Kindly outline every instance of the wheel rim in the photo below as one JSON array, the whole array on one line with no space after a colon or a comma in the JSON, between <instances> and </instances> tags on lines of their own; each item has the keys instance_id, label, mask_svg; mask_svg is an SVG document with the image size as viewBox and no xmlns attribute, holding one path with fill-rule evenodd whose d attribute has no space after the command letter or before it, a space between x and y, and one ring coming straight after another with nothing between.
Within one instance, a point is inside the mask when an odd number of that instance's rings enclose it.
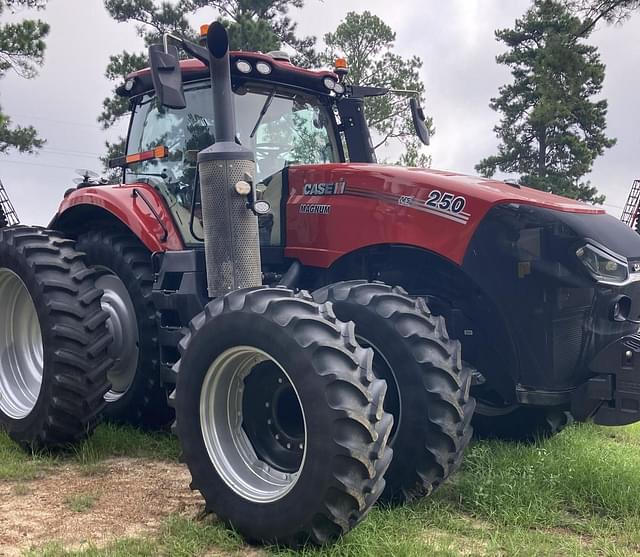
<instances>
[{"instance_id":1,"label":"wheel rim","mask_svg":"<svg viewBox=\"0 0 640 557\"><path fill-rule=\"evenodd\" d=\"M108 374L108 378L112 386L104 397L107 402L114 402L120 399L130 388L134 380L137 369L139 352L139 334L134 305L126 287L119 277L110 270L105 268L97 268L101 274L96 281L96 287L104 291L101 301L102 308L108 315L107 326L114 339L108 350L109 357L113 359L114 363Z\"/></svg>"},{"instance_id":2,"label":"wheel rim","mask_svg":"<svg viewBox=\"0 0 640 557\"><path fill-rule=\"evenodd\" d=\"M43 356L44 352L40 325L34 303L26 286L20 277L12 271L6 268L0 270L0 300L2 304L0 315L0 410L12 419L19 420L29 415L35 407L42 387L44 364Z\"/></svg>"},{"instance_id":3,"label":"wheel rim","mask_svg":"<svg viewBox=\"0 0 640 557\"><path fill-rule=\"evenodd\" d=\"M306 458L307 432L306 420L299 395L289 376L278 362L261 350L247 346L237 346L224 351L210 366L203 382L200 400L200 423L204 442L211 461L223 481L235 492L247 500L257 503L268 503L281 499L292 489L299 479ZM270 392L262 390L263 408L273 408L272 428L256 428L256 422L264 413L257 411L249 413L256 405L246 403L258 397L259 385L263 385L263 381L255 381L264 373L267 366L277 373L279 387ZM280 449L276 445L265 442L264 431L271 431ZM297 402L297 411L283 420L286 410L294 407ZM275 438L279 430L287 433L289 439Z\"/></svg>"}]
</instances>

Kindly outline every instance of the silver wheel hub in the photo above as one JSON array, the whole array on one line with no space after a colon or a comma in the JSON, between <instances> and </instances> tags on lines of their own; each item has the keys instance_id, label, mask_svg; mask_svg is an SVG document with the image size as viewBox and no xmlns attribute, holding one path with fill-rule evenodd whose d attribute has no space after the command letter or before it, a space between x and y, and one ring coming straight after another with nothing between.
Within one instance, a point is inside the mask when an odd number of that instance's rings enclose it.
<instances>
[{"instance_id":1,"label":"silver wheel hub","mask_svg":"<svg viewBox=\"0 0 640 557\"><path fill-rule=\"evenodd\" d=\"M0 410L9 417L16 420L23 419L31 413L35 407L41 390L44 366L44 351L40 324L32 298L26 286L20 277L11 270L4 268L0 270L0 302L2 309L0 313Z\"/></svg>"},{"instance_id":2,"label":"silver wheel hub","mask_svg":"<svg viewBox=\"0 0 640 557\"><path fill-rule=\"evenodd\" d=\"M257 503L270 503L280 499L290 492L297 482L306 460L307 428L302 405L298 394L290 378L281 365L267 354L257 348L246 346L237 346L224 351L210 366L203 382L200 400L200 424L204 442L213 466L226 484L236 493L247 500ZM253 368L263 362L271 362L279 368L283 381L288 381L298 405L302 422L302 456L296 471L280 470L274 462L270 464L259 455L243 424L244 420L243 401L246 380L253 373L260 373Z\"/></svg>"},{"instance_id":3,"label":"silver wheel hub","mask_svg":"<svg viewBox=\"0 0 640 557\"><path fill-rule=\"evenodd\" d=\"M113 388L105 395L106 402L114 402L120 399L132 385L137 370L139 353L139 334L134 305L126 287L119 277L109 270L98 268L98 270L103 272L96 281L96 287L104 291L101 301L102 308L109 315L107 326L113 337L113 341L108 350L108 354L115 362L108 374L108 378Z\"/></svg>"}]
</instances>

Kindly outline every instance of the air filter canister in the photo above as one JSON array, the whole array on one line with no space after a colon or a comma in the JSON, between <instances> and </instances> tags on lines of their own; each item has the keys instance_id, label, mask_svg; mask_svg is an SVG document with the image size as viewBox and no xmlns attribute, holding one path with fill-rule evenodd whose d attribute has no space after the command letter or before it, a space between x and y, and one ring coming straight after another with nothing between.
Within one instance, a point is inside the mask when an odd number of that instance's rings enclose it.
<instances>
[{"instance_id":1,"label":"air filter canister","mask_svg":"<svg viewBox=\"0 0 640 557\"><path fill-rule=\"evenodd\" d=\"M208 290L209 296L213 298L241 288L260 286L262 282L258 224L257 216L247 207L247 198L235 192L235 184L239 181L255 175L255 164L252 153L236 143L220 142L198 153L199 176L201 187L201 198Z\"/></svg>"}]
</instances>

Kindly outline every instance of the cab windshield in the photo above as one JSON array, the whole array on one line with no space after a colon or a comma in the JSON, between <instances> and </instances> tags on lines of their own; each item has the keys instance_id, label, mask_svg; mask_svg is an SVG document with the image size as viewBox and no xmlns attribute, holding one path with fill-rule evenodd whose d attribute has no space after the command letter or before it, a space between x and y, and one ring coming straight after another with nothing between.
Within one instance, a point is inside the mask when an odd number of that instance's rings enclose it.
<instances>
[{"instance_id":1,"label":"cab windshield","mask_svg":"<svg viewBox=\"0 0 640 557\"><path fill-rule=\"evenodd\" d=\"M258 188L271 203L273 226L268 236L261 233L263 243L274 245L280 243L280 202L283 182L282 175L291 164L320 164L340 161L333 118L330 109L313 96L293 91L245 87L234 94L238 141L255 152L256 158ZM178 111L159 106L154 95L145 95L135 108L127 146L127 155L152 149L160 145L168 146L169 158L144 161L131 165L125 172L125 183L146 182L157 188L166 200L187 244L197 242L203 231L198 217L194 221L195 238L189 224L196 174L196 155L198 151L214 143L213 106L209 82L185 88L187 107Z\"/></svg>"}]
</instances>

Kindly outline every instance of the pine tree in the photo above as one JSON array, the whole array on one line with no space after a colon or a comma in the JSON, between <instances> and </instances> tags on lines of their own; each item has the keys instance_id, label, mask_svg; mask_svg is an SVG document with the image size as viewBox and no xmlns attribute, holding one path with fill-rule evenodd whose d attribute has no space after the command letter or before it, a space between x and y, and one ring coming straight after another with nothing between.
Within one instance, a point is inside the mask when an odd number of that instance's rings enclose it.
<instances>
[{"instance_id":1,"label":"pine tree","mask_svg":"<svg viewBox=\"0 0 640 557\"><path fill-rule=\"evenodd\" d=\"M510 68L513 82L499 88L499 96L491 100L491 107L502 114L500 123L494 128L500 142L498 154L482 160L475 168L486 177L493 176L497 170L521 175L520 182L535 188L594 203L602 203L605 197L597 194L597 188L579 181L592 170L593 161L616 142L605 135L607 106L607 100L592 100L601 92L606 67L601 63L597 48L584 42L591 31L584 31L583 21L571 14L563 4L554 0L535 0L533 7L527 11L523 18L516 20L514 29L504 29L496 32L496 37L508 47L508 51L497 57L497 62Z\"/></svg>"},{"instance_id":2,"label":"pine tree","mask_svg":"<svg viewBox=\"0 0 640 557\"><path fill-rule=\"evenodd\" d=\"M384 87L396 89L415 90L423 103L425 87L419 75L423 60L416 56L406 59L392 51L396 37L395 33L382 19L368 11L361 13L349 12L333 33L328 33L323 37L328 50L322 57L324 64L332 65L337 56L345 56L349 64L348 82L355 85ZM376 148L385 145L394 140L401 142L406 150L398 163L408 166L428 166L431 159L420 151L420 144L415 134L408 105L408 97L401 95L386 95L367 99L365 109L369 125L378 135L374 144ZM433 133L432 121L429 117L428 124Z\"/></svg>"},{"instance_id":3,"label":"pine tree","mask_svg":"<svg viewBox=\"0 0 640 557\"><path fill-rule=\"evenodd\" d=\"M583 27L580 31L581 35L592 30L596 26L599 21L604 21L610 24L616 24L621 23L629 18L634 11L640 10L640 0L564 0L567 7L577 15L584 19Z\"/></svg>"},{"instance_id":4,"label":"pine tree","mask_svg":"<svg viewBox=\"0 0 640 557\"><path fill-rule=\"evenodd\" d=\"M299 66L310 67L318 65L319 57L314 48L316 41L316 37L297 37L297 24L291 20L288 13L291 8L300 8L304 6L305 0L188 0L185 7L192 12L204 7L214 7L227 27L229 35L231 48L235 50L247 50L267 52L285 47L291 49L294 53L293 62Z\"/></svg>"},{"instance_id":5,"label":"pine tree","mask_svg":"<svg viewBox=\"0 0 640 557\"><path fill-rule=\"evenodd\" d=\"M40 20L26 19L17 23L7 24L0 24L0 79L10 70L27 79L35 77L37 73L37 67L42 65L46 46L45 39L49 32L49 25ZM5 153L12 149L27 153L33 153L44 144L44 140L39 138L35 129L31 126L24 127L12 125L9 117L3 113L0 106L0 154ZM0 0L0 18L9 10L21 8L44 9L47 0Z\"/></svg>"}]
</instances>

